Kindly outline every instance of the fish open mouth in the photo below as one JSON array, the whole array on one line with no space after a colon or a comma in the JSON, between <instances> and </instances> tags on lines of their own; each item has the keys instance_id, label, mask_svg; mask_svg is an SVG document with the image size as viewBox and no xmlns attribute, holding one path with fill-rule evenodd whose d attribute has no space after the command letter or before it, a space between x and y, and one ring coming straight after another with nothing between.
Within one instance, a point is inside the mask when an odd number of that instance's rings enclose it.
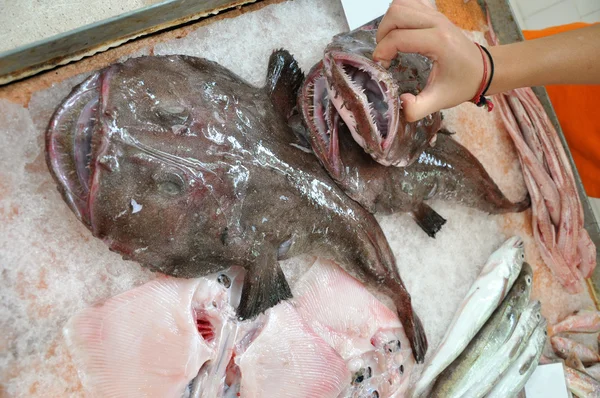
<instances>
[{"instance_id":1,"label":"fish open mouth","mask_svg":"<svg viewBox=\"0 0 600 398\"><path fill-rule=\"evenodd\" d=\"M339 151L339 141L338 136L341 120L337 112L328 97L327 82L326 78L323 72L323 63L321 62L314 66L306 77L306 81L301 90L298 100L300 109L308 128L308 137L304 137L309 141L314 152L324 166L333 178L339 180L343 178L343 166Z\"/></svg>"},{"instance_id":2,"label":"fish open mouth","mask_svg":"<svg viewBox=\"0 0 600 398\"><path fill-rule=\"evenodd\" d=\"M57 182L60 190L65 200L80 220L90 228L91 224L90 215L90 193L92 189L92 185L94 162L92 162L95 145L94 141L95 131L99 127L98 121L101 95L102 74L96 73L77 86L55 112L46 131L46 160L51 173Z\"/></svg>"},{"instance_id":3,"label":"fish open mouth","mask_svg":"<svg viewBox=\"0 0 600 398\"><path fill-rule=\"evenodd\" d=\"M385 153L396 134L398 128L400 104L397 85L393 80L389 72L369 59L352 54L341 52L331 52L326 55L324 59L325 74L330 80L327 87L331 101L349 128L354 138L368 153Z\"/></svg>"}]
</instances>

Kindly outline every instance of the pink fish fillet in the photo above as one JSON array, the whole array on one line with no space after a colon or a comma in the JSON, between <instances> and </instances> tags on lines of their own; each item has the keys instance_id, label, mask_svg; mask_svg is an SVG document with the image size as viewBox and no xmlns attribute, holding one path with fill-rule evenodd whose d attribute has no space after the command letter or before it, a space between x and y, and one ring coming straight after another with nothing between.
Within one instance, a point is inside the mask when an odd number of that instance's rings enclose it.
<instances>
[{"instance_id":1,"label":"pink fish fillet","mask_svg":"<svg viewBox=\"0 0 600 398\"><path fill-rule=\"evenodd\" d=\"M204 363L215 357L215 338L218 334L218 329L231 317L235 317L235 311L229 304L228 289L215 278L181 279L162 277L109 299L103 303L83 310L68 321L64 332L71 355L77 366L84 388L95 397L181 397L188 384L197 374Z\"/></svg>"},{"instance_id":2,"label":"pink fish fillet","mask_svg":"<svg viewBox=\"0 0 600 398\"><path fill-rule=\"evenodd\" d=\"M241 355L236 356L235 360L241 374L240 396L246 398L276 397L281 398L305 398L309 397L336 398L350 382L350 374L343 359L305 323L291 303L283 302L267 311L265 324L259 334Z\"/></svg>"},{"instance_id":3,"label":"pink fish fillet","mask_svg":"<svg viewBox=\"0 0 600 398\"><path fill-rule=\"evenodd\" d=\"M352 384L348 386L342 396L371 396L388 397L394 395L401 396L407 391L414 360L408 339L396 314L374 297L362 284L331 261L318 260L293 288L296 303L299 313L315 332L337 351L348 364L348 368L353 374Z\"/></svg>"}]
</instances>

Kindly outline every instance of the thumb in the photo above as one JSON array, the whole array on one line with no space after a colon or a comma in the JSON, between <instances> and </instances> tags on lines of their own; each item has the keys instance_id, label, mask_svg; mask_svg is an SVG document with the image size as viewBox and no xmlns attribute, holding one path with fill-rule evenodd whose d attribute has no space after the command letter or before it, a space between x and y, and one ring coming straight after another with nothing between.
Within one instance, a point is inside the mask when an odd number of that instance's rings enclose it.
<instances>
[{"instance_id":1,"label":"thumb","mask_svg":"<svg viewBox=\"0 0 600 398\"><path fill-rule=\"evenodd\" d=\"M441 105L438 100L439 96L434 86L429 83L423 91L416 96L410 93L404 93L400 95L400 98L405 118L409 122L415 122L441 109Z\"/></svg>"}]
</instances>

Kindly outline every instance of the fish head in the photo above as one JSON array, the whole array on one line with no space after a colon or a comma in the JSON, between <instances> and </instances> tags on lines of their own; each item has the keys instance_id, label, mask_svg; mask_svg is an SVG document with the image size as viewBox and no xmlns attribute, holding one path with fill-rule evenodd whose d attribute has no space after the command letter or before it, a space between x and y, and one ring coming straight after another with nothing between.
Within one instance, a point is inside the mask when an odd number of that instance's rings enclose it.
<instances>
[{"instance_id":1,"label":"fish head","mask_svg":"<svg viewBox=\"0 0 600 398\"><path fill-rule=\"evenodd\" d=\"M372 54L376 45L375 38L376 30L360 29L353 32L337 35L325 49L323 63L329 98L348 127L357 143L378 162L387 166L391 165L403 167L413 163L422 151L433 142L442 122L439 111L413 123L407 122L401 110L400 94L407 92L417 94L423 89L431 68L431 63L427 58L414 54L400 54L388 70L372 60Z\"/></svg>"},{"instance_id":2,"label":"fish head","mask_svg":"<svg viewBox=\"0 0 600 398\"><path fill-rule=\"evenodd\" d=\"M486 264L480 273L484 274L490 272L497 268L506 280L509 288L512 285L521 271L525 259L524 248L524 242L522 238L518 236L513 236L504 242L495 252L491 254Z\"/></svg>"},{"instance_id":3,"label":"fish head","mask_svg":"<svg viewBox=\"0 0 600 398\"><path fill-rule=\"evenodd\" d=\"M174 56L136 58L96 73L75 89L59 108L52 119L46 136L48 165L65 199L80 220L98 237L102 239L114 250L153 269L177 276L188 276L217 271L224 264L243 256L236 249L235 227L230 221L236 195L243 186L246 173L224 158L242 156L243 125L250 120L240 121L235 92L243 93L226 70L209 61Z\"/></svg>"},{"instance_id":4,"label":"fish head","mask_svg":"<svg viewBox=\"0 0 600 398\"><path fill-rule=\"evenodd\" d=\"M337 181L343 180L345 176L344 164L339 151L339 135L340 119L339 114L335 110L328 96L327 83L323 68L323 62L321 61L311 68L299 92L298 99L298 106L308 130L306 138L317 157L333 179Z\"/></svg>"}]
</instances>

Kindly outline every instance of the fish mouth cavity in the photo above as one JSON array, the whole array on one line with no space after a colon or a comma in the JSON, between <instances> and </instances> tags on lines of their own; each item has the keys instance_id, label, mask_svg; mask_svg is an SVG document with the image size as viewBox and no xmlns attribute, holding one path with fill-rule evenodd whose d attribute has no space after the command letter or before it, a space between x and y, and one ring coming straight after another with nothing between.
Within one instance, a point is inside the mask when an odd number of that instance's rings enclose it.
<instances>
[{"instance_id":1,"label":"fish mouth cavity","mask_svg":"<svg viewBox=\"0 0 600 398\"><path fill-rule=\"evenodd\" d=\"M363 57L341 52L332 52L329 57L325 57L325 63L327 68L336 68L341 75L345 84L359 101L361 107L375 136L377 142L383 147L388 137L394 133L397 126L399 103L398 91L394 84L389 72L382 67L368 59ZM352 126L348 122L343 109L337 109L352 129ZM335 88L338 93L343 91Z\"/></svg>"},{"instance_id":2,"label":"fish mouth cavity","mask_svg":"<svg viewBox=\"0 0 600 398\"><path fill-rule=\"evenodd\" d=\"M97 145L97 131L100 127L98 120L100 115L102 74L96 73L74 88L72 92L56 111L53 115L46 133L47 161L48 166L54 178L58 183L61 193L71 209L85 225L91 228L90 204L91 193L93 189L94 161L94 149Z\"/></svg>"},{"instance_id":3,"label":"fish mouth cavity","mask_svg":"<svg viewBox=\"0 0 600 398\"><path fill-rule=\"evenodd\" d=\"M344 174L342 162L339 151L338 133L343 122L338 113L329 99L327 87L328 83L324 73L322 61L312 69L306 78L306 84L304 84L299 97L299 107L301 110L309 131L309 137L306 137L313 149L313 151L334 179L342 179Z\"/></svg>"}]
</instances>

